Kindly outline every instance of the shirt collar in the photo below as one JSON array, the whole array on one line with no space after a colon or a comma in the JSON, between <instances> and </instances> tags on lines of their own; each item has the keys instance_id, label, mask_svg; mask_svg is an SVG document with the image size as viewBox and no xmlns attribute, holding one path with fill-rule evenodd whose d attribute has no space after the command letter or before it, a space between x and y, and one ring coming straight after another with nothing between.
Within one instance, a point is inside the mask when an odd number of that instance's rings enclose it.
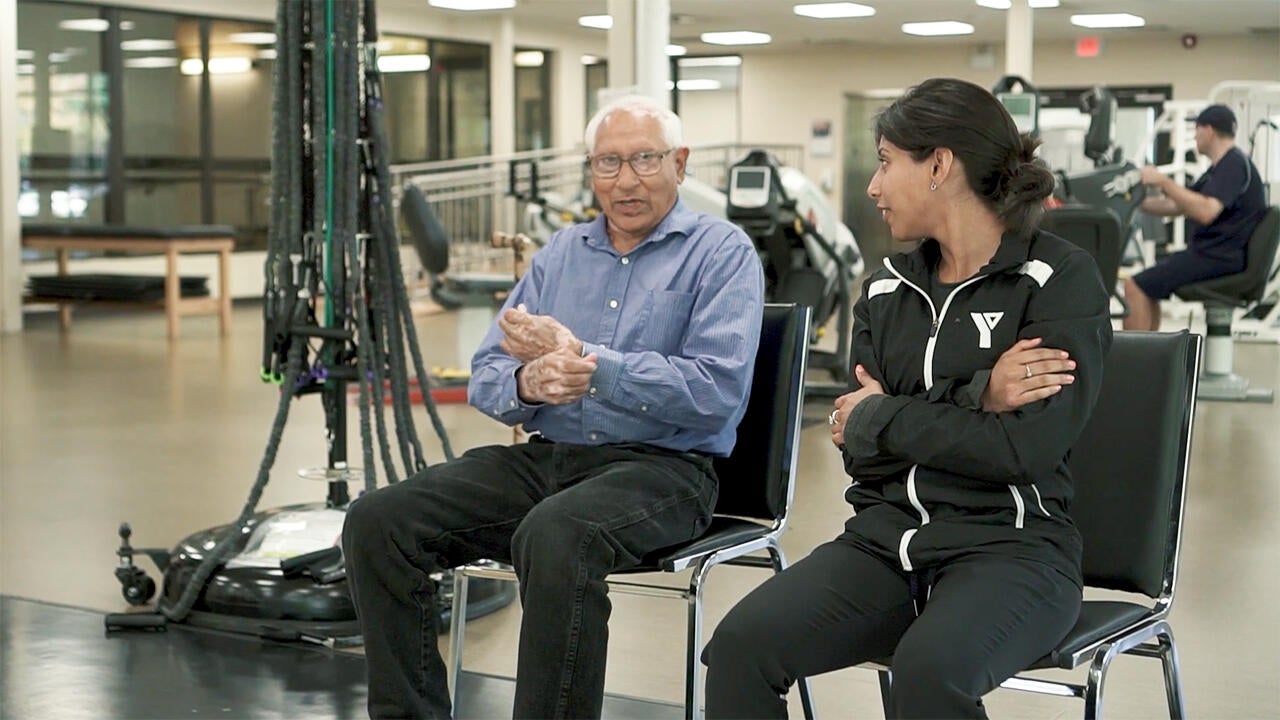
<instances>
[{"instance_id":1,"label":"shirt collar","mask_svg":"<svg viewBox=\"0 0 1280 720\"><path fill-rule=\"evenodd\" d=\"M689 237L697 227L698 214L688 209L679 196L672 208L639 247L669 239L674 236ZM607 219L602 212L596 220L586 225L582 237L588 245L594 248L613 250L607 234Z\"/></svg>"}]
</instances>

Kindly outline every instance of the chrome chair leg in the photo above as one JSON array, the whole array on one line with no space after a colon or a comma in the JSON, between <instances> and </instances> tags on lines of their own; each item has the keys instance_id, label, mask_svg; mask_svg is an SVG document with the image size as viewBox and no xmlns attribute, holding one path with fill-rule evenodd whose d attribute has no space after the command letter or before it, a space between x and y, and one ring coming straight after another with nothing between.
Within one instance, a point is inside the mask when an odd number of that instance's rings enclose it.
<instances>
[{"instance_id":1,"label":"chrome chair leg","mask_svg":"<svg viewBox=\"0 0 1280 720\"><path fill-rule=\"evenodd\" d=\"M450 703L452 710L456 713L463 653L468 587L468 577L462 568L457 568L453 576L453 596L450 622L451 626L450 637L449 673Z\"/></svg>"},{"instance_id":2,"label":"chrome chair leg","mask_svg":"<svg viewBox=\"0 0 1280 720\"><path fill-rule=\"evenodd\" d=\"M883 712L886 720L890 720L893 716L892 701L892 674L890 670L879 670L878 673Z\"/></svg>"},{"instance_id":3,"label":"chrome chair leg","mask_svg":"<svg viewBox=\"0 0 1280 720\"><path fill-rule=\"evenodd\" d=\"M1159 645L1159 653L1163 668L1170 720L1182 720L1185 716L1185 710L1180 678L1180 666L1175 643L1171 627L1166 623L1162 623L1157 636L1157 641Z\"/></svg>"}]
</instances>

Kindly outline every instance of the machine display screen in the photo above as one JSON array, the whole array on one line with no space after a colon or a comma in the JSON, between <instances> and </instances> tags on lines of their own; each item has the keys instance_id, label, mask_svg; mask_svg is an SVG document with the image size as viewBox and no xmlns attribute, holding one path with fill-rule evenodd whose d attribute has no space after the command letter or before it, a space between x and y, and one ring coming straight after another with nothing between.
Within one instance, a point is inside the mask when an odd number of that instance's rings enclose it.
<instances>
[{"instance_id":1,"label":"machine display screen","mask_svg":"<svg viewBox=\"0 0 1280 720\"><path fill-rule=\"evenodd\" d=\"M1035 121L1037 109L1037 99L1034 94L1026 93L1001 93L996 96L1010 114L1020 132L1031 132L1035 130Z\"/></svg>"},{"instance_id":2,"label":"machine display screen","mask_svg":"<svg viewBox=\"0 0 1280 720\"><path fill-rule=\"evenodd\" d=\"M734 175L735 186L741 189L761 189L765 187L767 176L766 170L752 170L740 167Z\"/></svg>"}]
</instances>

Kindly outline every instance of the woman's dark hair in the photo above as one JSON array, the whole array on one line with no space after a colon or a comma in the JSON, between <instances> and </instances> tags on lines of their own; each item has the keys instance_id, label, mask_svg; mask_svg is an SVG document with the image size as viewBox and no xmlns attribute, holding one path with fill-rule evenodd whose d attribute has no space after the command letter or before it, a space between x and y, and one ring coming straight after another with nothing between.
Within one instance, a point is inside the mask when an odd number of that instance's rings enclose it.
<instances>
[{"instance_id":1,"label":"woman's dark hair","mask_svg":"<svg viewBox=\"0 0 1280 720\"><path fill-rule=\"evenodd\" d=\"M924 160L937 148L947 148L962 162L969 187L990 206L1009 230L1023 237L1036 230L1043 212L1043 202L1053 191L1056 180L1045 164L1033 155L1040 141L1019 132L1007 110L989 91L975 84L957 79L939 78L928 80L910 89L876 117L874 130L877 144L883 138L907 152L918 162Z\"/></svg>"}]
</instances>

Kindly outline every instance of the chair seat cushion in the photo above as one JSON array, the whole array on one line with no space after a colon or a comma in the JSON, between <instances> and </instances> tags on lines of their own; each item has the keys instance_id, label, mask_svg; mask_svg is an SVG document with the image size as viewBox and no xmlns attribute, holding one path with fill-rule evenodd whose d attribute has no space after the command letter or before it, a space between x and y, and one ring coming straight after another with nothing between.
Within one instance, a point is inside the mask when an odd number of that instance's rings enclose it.
<instances>
[{"instance_id":1,"label":"chair seat cushion","mask_svg":"<svg viewBox=\"0 0 1280 720\"><path fill-rule=\"evenodd\" d=\"M1026 670L1053 668L1074 669L1070 657L1078 650L1126 628L1155 613L1152 609L1135 603L1112 601L1084 601L1080 615L1075 625L1054 650L1031 665ZM892 657L875 659L871 663L887 668L892 666Z\"/></svg>"},{"instance_id":2,"label":"chair seat cushion","mask_svg":"<svg viewBox=\"0 0 1280 720\"><path fill-rule=\"evenodd\" d=\"M1156 612L1152 608L1135 603L1115 601L1084 601L1080 615L1075 625L1052 652L1039 660L1027 669L1060 668L1073 669L1072 655L1079 650L1143 620Z\"/></svg>"},{"instance_id":3,"label":"chair seat cushion","mask_svg":"<svg viewBox=\"0 0 1280 720\"><path fill-rule=\"evenodd\" d=\"M660 570L670 572L685 565L686 561L768 535L772 529L757 522L724 516L714 516L709 528L702 536L690 542L662 549L649 555L641 566L628 571L631 572L649 572Z\"/></svg>"}]
</instances>

